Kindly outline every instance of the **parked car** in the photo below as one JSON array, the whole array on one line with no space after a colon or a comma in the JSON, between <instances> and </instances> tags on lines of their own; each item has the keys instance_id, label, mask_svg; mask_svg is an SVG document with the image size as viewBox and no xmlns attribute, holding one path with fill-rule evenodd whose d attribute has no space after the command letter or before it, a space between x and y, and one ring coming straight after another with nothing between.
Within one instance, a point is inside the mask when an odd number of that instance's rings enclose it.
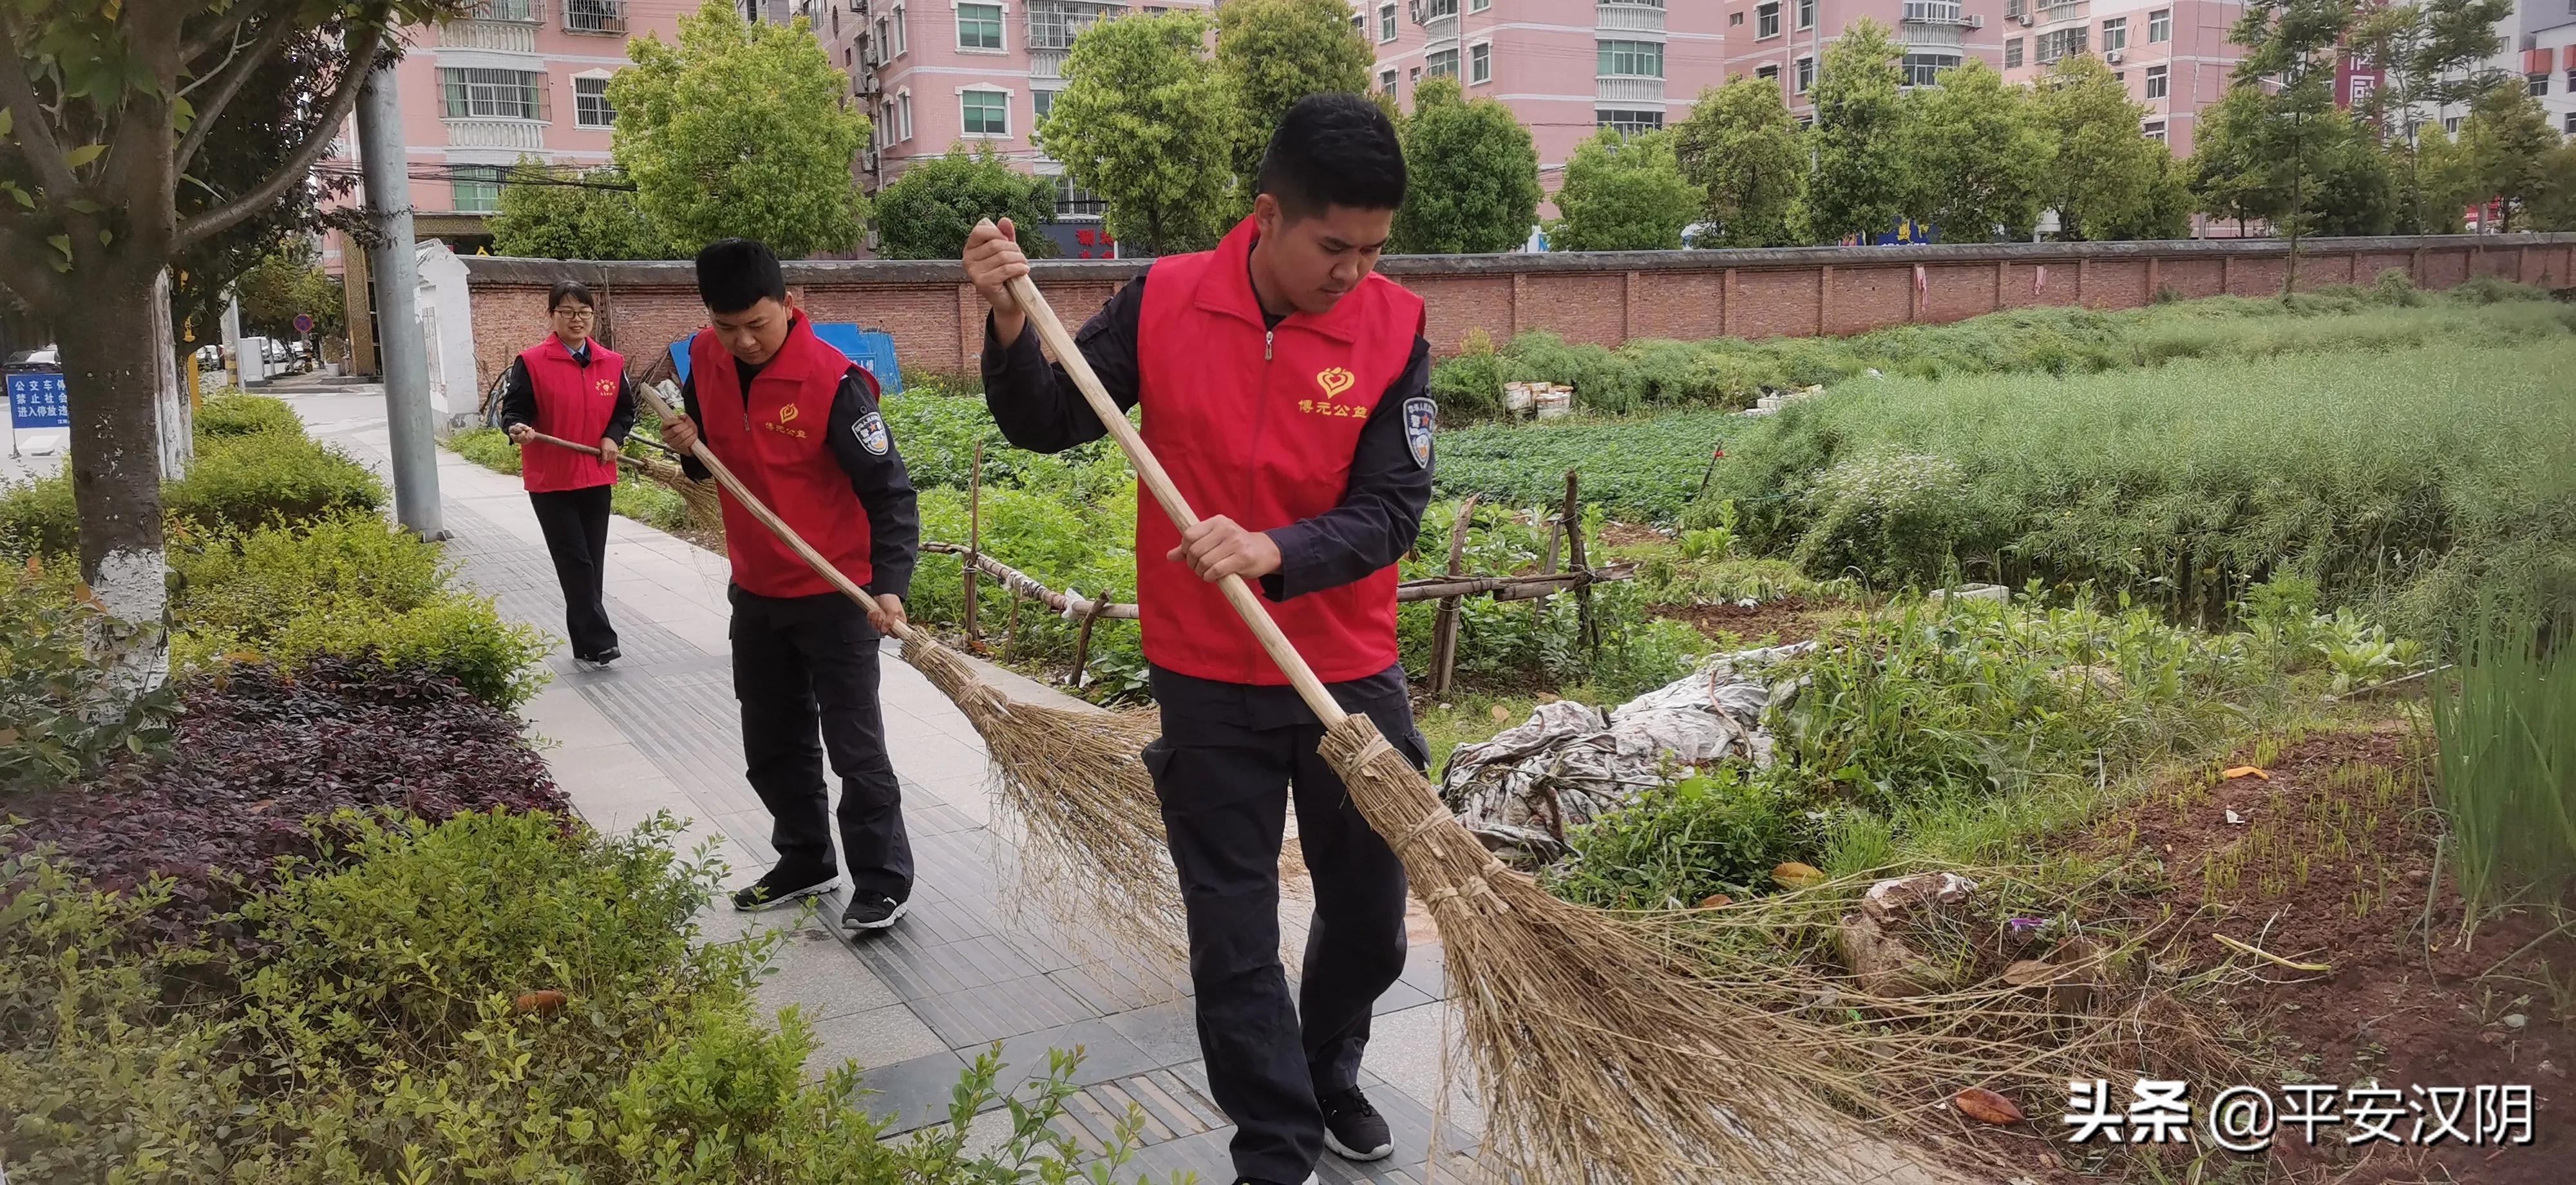
<instances>
[{"instance_id":1,"label":"parked car","mask_svg":"<svg viewBox=\"0 0 2576 1185\"><path fill-rule=\"evenodd\" d=\"M61 365L58 347L50 344L42 347L10 353L5 363L5 369L10 372L33 371L58 371Z\"/></svg>"}]
</instances>

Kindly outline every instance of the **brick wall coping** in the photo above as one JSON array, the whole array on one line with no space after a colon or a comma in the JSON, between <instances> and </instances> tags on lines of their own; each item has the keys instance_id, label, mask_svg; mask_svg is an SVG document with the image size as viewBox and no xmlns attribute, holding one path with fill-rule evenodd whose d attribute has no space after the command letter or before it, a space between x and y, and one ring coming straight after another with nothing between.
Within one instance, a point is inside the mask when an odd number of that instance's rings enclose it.
<instances>
[{"instance_id":1,"label":"brick wall coping","mask_svg":"<svg viewBox=\"0 0 2576 1185\"><path fill-rule=\"evenodd\" d=\"M1980 263L2017 260L2272 257L2286 255L2286 241L2270 238L2098 242L2013 243L1871 247L1813 247L1632 252L1560 252L1524 254L1388 256L1378 270L1392 277L1672 271ZM687 261L574 261L482 256L461 256L476 285L545 285L566 277L611 285L694 286L693 265ZM2576 232L2485 235L2318 237L2301 241L2301 255L2321 257L2430 248L2498 250L2576 243ZM955 261L824 260L785 263L785 276L790 285L955 283L963 280ZM1036 278L1068 281L1114 282L1143 272L1149 260L1041 260L1032 265Z\"/></svg>"}]
</instances>

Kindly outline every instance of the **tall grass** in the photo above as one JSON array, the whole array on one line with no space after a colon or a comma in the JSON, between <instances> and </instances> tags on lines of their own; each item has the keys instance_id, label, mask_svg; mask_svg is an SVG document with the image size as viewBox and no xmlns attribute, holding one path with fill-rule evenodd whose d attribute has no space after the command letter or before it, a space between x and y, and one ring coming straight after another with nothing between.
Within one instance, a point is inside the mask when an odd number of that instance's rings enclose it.
<instances>
[{"instance_id":1,"label":"tall grass","mask_svg":"<svg viewBox=\"0 0 2576 1185\"><path fill-rule=\"evenodd\" d=\"M2464 894L2475 904L2495 903L2527 890L2544 900L2556 900L2576 879L2576 659L2566 645L2565 620L2557 630L2539 631L2491 620L2474 633L2452 677L2437 683L2433 703L2441 804L2449 820L2452 854ZM2554 634L2556 646L2537 640Z\"/></svg>"},{"instance_id":2,"label":"tall grass","mask_svg":"<svg viewBox=\"0 0 2576 1185\"><path fill-rule=\"evenodd\" d=\"M2527 614L2576 604L2576 404L2566 376L2576 371L2576 336L2511 347L2444 345L2393 353L2174 364L2168 368L2058 379L2040 375L1875 383L1800 402L1730 438L1709 497L1738 503L1740 533L1760 552L1793 554L1813 575L1858 575L1884 587L1938 582L1951 564L2000 583L2091 584L2182 616L2215 622L2253 584L2284 574L2315 581L2326 606L2349 605L2427 642L2447 642L2464 605L2490 599Z\"/></svg>"}]
</instances>

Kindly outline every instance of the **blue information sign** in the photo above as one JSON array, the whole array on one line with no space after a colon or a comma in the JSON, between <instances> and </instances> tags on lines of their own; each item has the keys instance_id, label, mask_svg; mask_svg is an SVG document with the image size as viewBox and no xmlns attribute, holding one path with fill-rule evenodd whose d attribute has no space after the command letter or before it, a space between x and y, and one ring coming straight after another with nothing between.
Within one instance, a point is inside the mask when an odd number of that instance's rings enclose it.
<instances>
[{"instance_id":1,"label":"blue information sign","mask_svg":"<svg viewBox=\"0 0 2576 1185\"><path fill-rule=\"evenodd\" d=\"M68 427L67 389L62 374L41 372L18 372L5 375L13 428L20 429Z\"/></svg>"},{"instance_id":2,"label":"blue information sign","mask_svg":"<svg viewBox=\"0 0 2576 1185\"><path fill-rule=\"evenodd\" d=\"M893 341L889 333L879 329L863 329L853 323L817 323L811 325L816 336L837 349L876 378L882 395L901 394L903 386ZM667 346L679 379L685 384L693 367L687 352L691 338L684 338Z\"/></svg>"}]
</instances>

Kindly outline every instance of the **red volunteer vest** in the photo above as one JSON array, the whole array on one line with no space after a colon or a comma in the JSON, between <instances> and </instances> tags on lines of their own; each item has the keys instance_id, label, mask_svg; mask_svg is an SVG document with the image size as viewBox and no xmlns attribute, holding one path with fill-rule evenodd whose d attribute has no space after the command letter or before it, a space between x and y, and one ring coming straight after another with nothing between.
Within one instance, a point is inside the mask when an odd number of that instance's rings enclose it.
<instances>
[{"instance_id":1,"label":"red volunteer vest","mask_svg":"<svg viewBox=\"0 0 2576 1185\"><path fill-rule=\"evenodd\" d=\"M1248 530L1269 530L1324 513L1340 503L1361 428L1388 387L1402 375L1424 321L1422 299L1373 272L1326 316L1293 315L1268 332L1249 280L1248 259L1257 231L1246 218L1211 252L1159 259L1144 291L1139 337L1141 434L1199 516L1228 515ZM1139 497L1136 551L1143 648L1150 661L1184 675L1242 684L1287 684L1218 588L1164 555L1179 543L1178 532L1151 497ZM1352 584L1263 605L1322 680L1333 683L1373 675L1397 663L1396 570L1392 565Z\"/></svg>"},{"instance_id":2,"label":"red volunteer vest","mask_svg":"<svg viewBox=\"0 0 2576 1185\"><path fill-rule=\"evenodd\" d=\"M780 350L756 376L748 393L742 391L735 359L708 330L701 330L688 346L703 440L749 491L853 582L864 585L871 579L869 522L847 476L825 440L829 415L842 375L856 369L874 395L874 379L813 333L805 316L799 311ZM749 592L770 598L835 594L838 590L726 492L722 502L733 583Z\"/></svg>"},{"instance_id":3,"label":"red volunteer vest","mask_svg":"<svg viewBox=\"0 0 2576 1185\"><path fill-rule=\"evenodd\" d=\"M559 337L551 336L518 356L530 378L537 406L536 431L567 441L594 446L603 438L614 411L624 358L593 339L589 344L589 365L579 364ZM530 492L567 491L614 484L618 476L613 463L539 441L522 445L523 486Z\"/></svg>"}]
</instances>

